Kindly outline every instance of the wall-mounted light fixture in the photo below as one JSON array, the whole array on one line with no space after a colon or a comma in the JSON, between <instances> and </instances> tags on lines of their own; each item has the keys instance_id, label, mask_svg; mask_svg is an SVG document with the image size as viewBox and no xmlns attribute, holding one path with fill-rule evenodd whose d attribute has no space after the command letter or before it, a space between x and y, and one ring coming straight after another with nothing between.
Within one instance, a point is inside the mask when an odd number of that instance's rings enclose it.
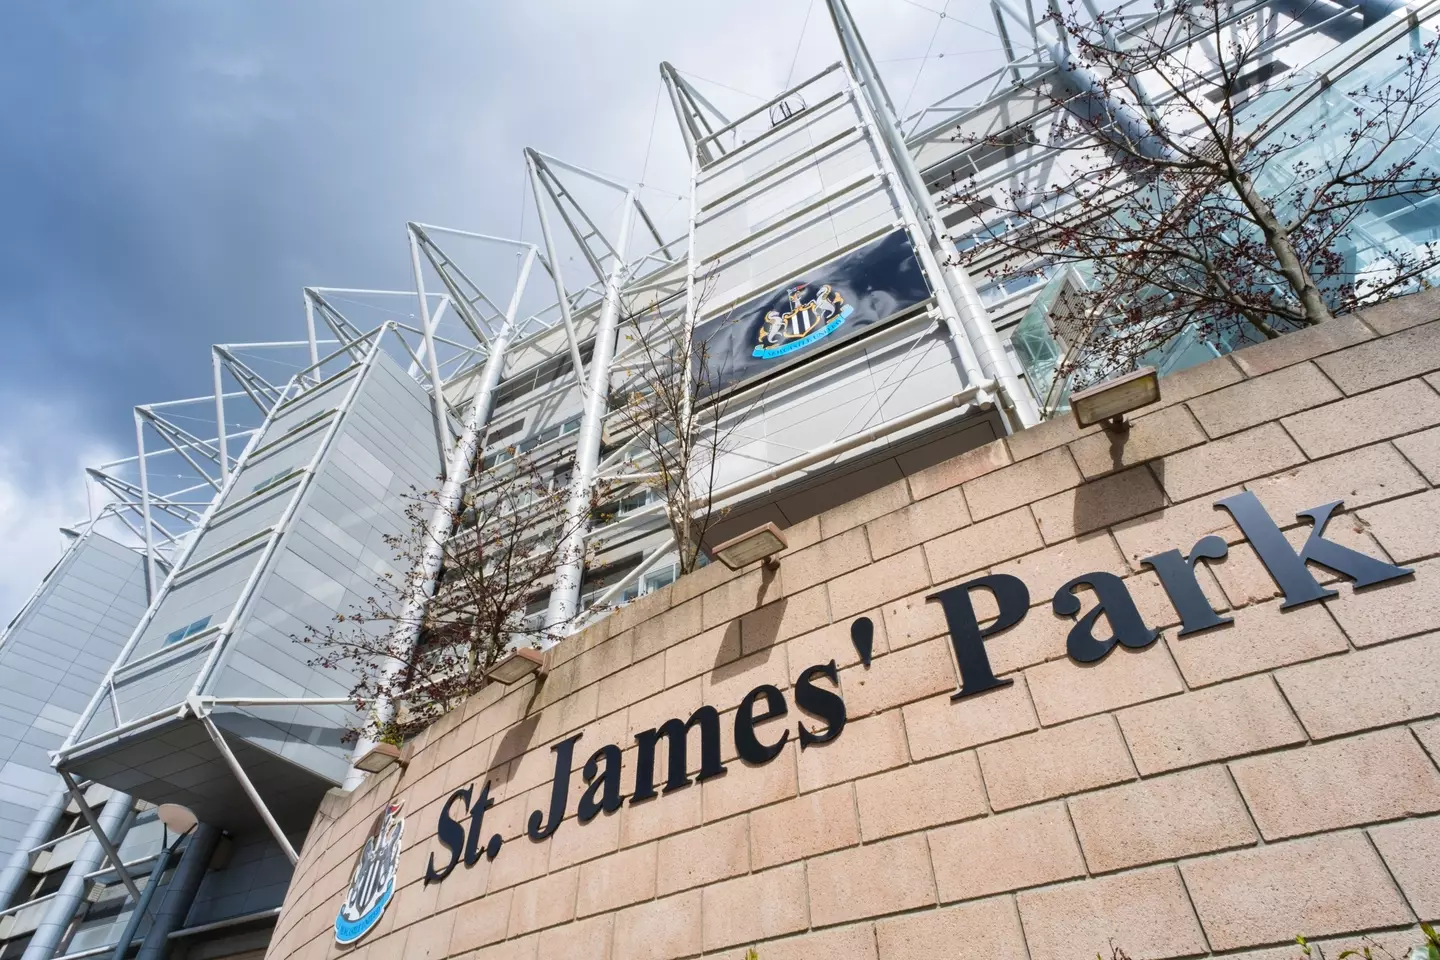
<instances>
[{"instance_id":1,"label":"wall-mounted light fixture","mask_svg":"<svg viewBox=\"0 0 1440 960\"><path fill-rule=\"evenodd\" d=\"M1161 396L1156 369L1147 366L1125 375L1105 382L1071 395L1070 400L1072 412L1078 425L1083 428L1103 421L1108 429L1124 430L1128 427L1124 414L1158 401Z\"/></svg>"},{"instance_id":2,"label":"wall-mounted light fixture","mask_svg":"<svg viewBox=\"0 0 1440 960\"><path fill-rule=\"evenodd\" d=\"M514 650L494 665L487 673L488 678L507 686L524 679L541 668L544 656L537 650L522 647Z\"/></svg>"},{"instance_id":3,"label":"wall-mounted light fixture","mask_svg":"<svg viewBox=\"0 0 1440 960\"><path fill-rule=\"evenodd\" d=\"M381 742L374 744L363 754L354 761L354 766L358 769L368 773L380 773L397 764L403 765L400 748L393 744Z\"/></svg>"},{"instance_id":4,"label":"wall-mounted light fixture","mask_svg":"<svg viewBox=\"0 0 1440 960\"><path fill-rule=\"evenodd\" d=\"M732 570L738 570L756 561L765 561L767 566L778 565L772 558L787 547L787 541L778 527L772 521L740 535L714 547L710 552L712 557L717 558Z\"/></svg>"}]
</instances>

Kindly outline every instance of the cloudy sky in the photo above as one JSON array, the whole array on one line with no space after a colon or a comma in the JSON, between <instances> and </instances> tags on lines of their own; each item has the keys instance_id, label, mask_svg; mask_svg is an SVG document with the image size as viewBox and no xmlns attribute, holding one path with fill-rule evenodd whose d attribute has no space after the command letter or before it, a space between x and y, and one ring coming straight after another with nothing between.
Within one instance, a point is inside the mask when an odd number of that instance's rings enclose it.
<instances>
[{"instance_id":1,"label":"cloudy sky","mask_svg":"<svg viewBox=\"0 0 1440 960\"><path fill-rule=\"evenodd\" d=\"M683 210L686 173L676 123L659 94L658 62L669 59L724 110L742 111L840 57L823 0L523 0L418 0L401 4L350 0L135 0L121 4L20 0L0 12L0 325L6 336L0 358L0 533L0 624L9 618L64 546L56 527L85 514L80 467L133 452L131 406L209 391L209 343L299 338L301 285L395 287L409 284L403 223L414 220L539 239L522 182L521 148L529 145L624 179L645 181L645 201L660 214ZM895 101L916 108L999 64L987 4L963 0L851 0Z\"/></svg>"}]
</instances>

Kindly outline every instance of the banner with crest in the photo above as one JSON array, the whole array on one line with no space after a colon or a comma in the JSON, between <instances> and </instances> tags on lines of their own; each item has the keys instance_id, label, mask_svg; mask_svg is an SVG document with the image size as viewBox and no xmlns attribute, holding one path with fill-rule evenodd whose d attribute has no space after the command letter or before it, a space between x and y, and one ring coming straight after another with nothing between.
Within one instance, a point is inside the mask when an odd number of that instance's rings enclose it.
<instances>
[{"instance_id":1,"label":"banner with crest","mask_svg":"<svg viewBox=\"0 0 1440 960\"><path fill-rule=\"evenodd\" d=\"M695 364L699 365L700 351L704 350L705 376L710 393L717 392L823 352L868 328L883 323L931 298L931 292L907 234L900 228L795 277L781 287L765 293L697 325L695 335Z\"/></svg>"}]
</instances>

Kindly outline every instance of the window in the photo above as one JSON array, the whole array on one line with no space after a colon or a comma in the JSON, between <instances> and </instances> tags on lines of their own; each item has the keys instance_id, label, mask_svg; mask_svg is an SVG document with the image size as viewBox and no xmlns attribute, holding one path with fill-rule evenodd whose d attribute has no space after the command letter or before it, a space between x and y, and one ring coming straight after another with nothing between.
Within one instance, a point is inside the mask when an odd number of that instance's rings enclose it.
<instances>
[{"instance_id":1,"label":"window","mask_svg":"<svg viewBox=\"0 0 1440 960\"><path fill-rule=\"evenodd\" d=\"M522 418L504 426L492 429L487 434L485 444L489 446L517 433L522 430L525 424L525 419Z\"/></svg>"},{"instance_id":2,"label":"window","mask_svg":"<svg viewBox=\"0 0 1440 960\"><path fill-rule=\"evenodd\" d=\"M293 473L298 472L295 468L286 468L254 485L251 489L252 493L272 485Z\"/></svg>"},{"instance_id":3,"label":"window","mask_svg":"<svg viewBox=\"0 0 1440 960\"><path fill-rule=\"evenodd\" d=\"M171 632L164 639L163 646L168 646L177 643L186 638L202 631L209 625L211 617L207 616L188 625Z\"/></svg>"},{"instance_id":4,"label":"window","mask_svg":"<svg viewBox=\"0 0 1440 960\"><path fill-rule=\"evenodd\" d=\"M562 354L545 361L528 370L514 375L501 383L495 395L494 408L498 409L508 403L513 402L526 394L555 382L568 375L573 375L573 363L568 348ZM593 353L594 340L581 344L580 352L582 363L588 363Z\"/></svg>"}]
</instances>

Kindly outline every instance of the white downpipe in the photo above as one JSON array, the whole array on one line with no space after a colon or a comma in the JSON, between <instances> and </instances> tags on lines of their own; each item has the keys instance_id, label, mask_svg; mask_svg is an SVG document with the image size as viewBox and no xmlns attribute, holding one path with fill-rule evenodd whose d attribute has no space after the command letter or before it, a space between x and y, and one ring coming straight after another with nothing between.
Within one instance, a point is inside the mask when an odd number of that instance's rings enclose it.
<instances>
[{"instance_id":1,"label":"white downpipe","mask_svg":"<svg viewBox=\"0 0 1440 960\"><path fill-rule=\"evenodd\" d=\"M960 322L976 354L983 374L997 381L1019 428L1039 423L1039 411L1033 396L1003 348L972 280L958 263L958 252L948 235L930 193L923 182L900 132L899 124L882 83L866 50L844 0L826 0L848 65L858 77L865 99L877 117L877 124L894 165L922 220L926 223L943 263L942 275L958 310Z\"/></svg>"},{"instance_id":2,"label":"white downpipe","mask_svg":"<svg viewBox=\"0 0 1440 960\"><path fill-rule=\"evenodd\" d=\"M463 431L451 452L437 504L427 523L425 543L420 565L412 574L406 601L391 641L392 656L383 668L380 690L388 688L406 668L419 636L420 624L436 585L435 581L443 562L445 541L449 538L462 502L464 485L468 481L478 453L482 436L488 425L495 393L502 373L505 354L516 328L515 317L538 249L531 245L528 249L500 331L492 341L478 388L465 421ZM372 733L393 718L396 705L387 697L379 696L373 706L371 726L358 739L351 757L358 758L376 744ZM364 773L352 767L343 785L351 790L363 781Z\"/></svg>"},{"instance_id":3,"label":"white downpipe","mask_svg":"<svg viewBox=\"0 0 1440 960\"><path fill-rule=\"evenodd\" d=\"M606 283L603 305L597 328L584 413L578 434L574 469L564 517L565 535L555 573L545 620L547 633L573 620L577 614L584 570L583 557L588 529L591 493L598 472L604 420L607 410L611 362L615 352L620 309L621 290L628 271L625 259L637 204L634 191L628 191L625 200L615 262Z\"/></svg>"}]
</instances>

